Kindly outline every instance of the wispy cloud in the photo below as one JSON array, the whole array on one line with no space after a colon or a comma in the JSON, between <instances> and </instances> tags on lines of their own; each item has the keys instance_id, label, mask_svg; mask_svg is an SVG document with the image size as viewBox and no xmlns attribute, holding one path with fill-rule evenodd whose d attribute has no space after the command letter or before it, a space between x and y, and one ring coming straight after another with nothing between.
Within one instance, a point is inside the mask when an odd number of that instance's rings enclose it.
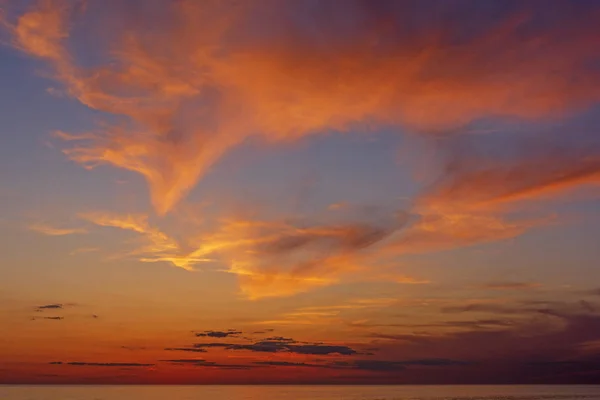
<instances>
[{"instance_id":1,"label":"wispy cloud","mask_svg":"<svg viewBox=\"0 0 600 400\"><path fill-rule=\"evenodd\" d=\"M312 7L303 7L301 2L224 1L199 5L193 2L168 2L141 19L128 8L111 3L109 13L98 13L84 24L71 24L73 18L87 18L62 1L42 1L13 21L6 21L16 48L51 63L56 79L64 84L67 93L89 107L121 117L117 124L89 134L62 137L86 144L64 151L70 158L91 168L102 163L138 172L147 179L156 211L166 214L226 151L250 136L259 135L271 141L290 140L332 130L346 130L355 123L368 122L406 127L418 132L459 128L473 120L486 116L509 115L527 118L551 117L584 108L598 99L598 76L592 70L597 39L598 13L558 3L552 7L564 16L561 24L550 24L545 18L545 6L531 3L508 7L499 15L494 8L476 4L465 8L448 3L363 2L319 3ZM84 62L69 50L69 42L98 25L111 30L105 46L96 46L98 53ZM558 183L594 179L596 167L578 164ZM534 191L535 184L508 189L504 195L512 196ZM474 174L464 177L478 182L486 175L495 181L502 173ZM403 30L416 15L423 15L417 28ZM268 33L255 31L252 27L265 23L266 19L271 22ZM466 21L482 21L475 35ZM111 61L90 66L89 59ZM104 48L111 49L111 57L102 57ZM544 179L549 187L554 179ZM457 6L462 12L449 12ZM105 14L120 18L101 18ZM121 26L114 21L129 21Z\"/></svg>"},{"instance_id":2,"label":"wispy cloud","mask_svg":"<svg viewBox=\"0 0 600 400\"><path fill-rule=\"evenodd\" d=\"M209 230L202 226L197 227L198 233L188 235L182 240L177 240L151 224L147 215L119 215L98 212L81 214L80 217L97 225L131 231L141 236L144 240L143 245L127 253L143 262L164 262L192 271L198 264L217 261L225 265L220 271L237 275L242 292L248 297L254 299L271 296L284 296L336 283L345 274L366 271L366 255L404 225L404 219L391 215L384 223L379 221L351 222L339 224L303 226L287 222L250 220L226 218L218 219Z\"/></svg>"},{"instance_id":3,"label":"wispy cloud","mask_svg":"<svg viewBox=\"0 0 600 400\"><path fill-rule=\"evenodd\" d=\"M525 282L503 281L499 281L497 282L490 282L480 286L485 289L500 290L528 290L538 288L543 285L535 282Z\"/></svg>"},{"instance_id":4,"label":"wispy cloud","mask_svg":"<svg viewBox=\"0 0 600 400\"><path fill-rule=\"evenodd\" d=\"M28 225L28 229L32 231L46 235L53 236L62 236L76 234L83 234L87 233L87 230L83 228L72 228L54 227L46 224L40 223Z\"/></svg>"}]
</instances>

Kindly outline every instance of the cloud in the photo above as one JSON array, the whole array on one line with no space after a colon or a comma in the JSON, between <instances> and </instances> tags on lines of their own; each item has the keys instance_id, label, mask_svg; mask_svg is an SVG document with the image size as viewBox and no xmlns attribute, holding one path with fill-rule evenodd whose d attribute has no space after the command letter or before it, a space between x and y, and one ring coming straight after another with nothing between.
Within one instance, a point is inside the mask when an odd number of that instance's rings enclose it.
<instances>
[{"instance_id":1,"label":"cloud","mask_svg":"<svg viewBox=\"0 0 600 400\"><path fill-rule=\"evenodd\" d=\"M468 365L469 362L457 360L435 358L430 359L420 359L399 361L379 360L355 360L348 362L334 362L333 365L344 368L344 367L361 370L379 372L390 372L401 371L410 366L442 367L449 366L455 366Z\"/></svg>"},{"instance_id":2,"label":"cloud","mask_svg":"<svg viewBox=\"0 0 600 400\"><path fill-rule=\"evenodd\" d=\"M266 339L249 344L229 343L196 343L193 347L202 349L209 348L223 348L227 350L243 350L255 352L277 353L282 352L300 354L323 355L337 354L342 355L352 355L357 353L355 350L347 346L339 345L333 345L318 343L300 343L290 338L278 337L271 337Z\"/></svg>"},{"instance_id":3,"label":"cloud","mask_svg":"<svg viewBox=\"0 0 600 400\"><path fill-rule=\"evenodd\" d=\"M224 338L232 336L234 337L238 336L243 333L243 332L232 329L230 329L226 331L216 331L208 330L210 331L198 332L194 334L198 337L203 337L220 338Z\"/></svg>"},{"instance_id":4,"label":"cloud","mask_svg":"<svg viewBox=\"0 0 600 400\"><path fill-rule=\"evenodd\" d=\"M254 364L264 366L287 367L301 367L324 368L328 367L325 365L319 364L301 363L297 362L279 361L256 361L252 363Z\"/></svg>"},{"instance_id":5,"label":"cloud","mask_svg":"<svg viewBox=\"0 0 600 400\"><path fill-rule=\"evenodd\" d=\"M492 282L482 285L482 288L486 289L499 290L528 290L537 288L541 286L541 283L529 282L511 282L508 281L504 282Z\"/></svg>"},{"instance_id":6,"label":"cloud","mask_svg":"<svg viewBox=\"0 0 600 400\"><path fill-rule=\"evenodd\" d=\"M402 371L411 366L441 367L467 365L470 364L468 362L456 360L431 358L433 359L422 359L397 361L389 360L365 360L337 361L321 364L302 363L283 361L255 361L253 364L264 366L283 367L295 367L318 368L355 370L359 370L373 372L393 372Z\"/></svg>"},{"instance_id":7,"label":"cloud","mask_svg":"<svg viewBox=\"0 0 600 400\"><path fill-rule=\"evenodd\" d=\"M473 320L473 325L468 323L462 324L466 329L446 332L422 333L410 335L404 334L398 335L382 333L372 335L382 340L377 340L377 346L383 354L391 355L395 354L416 355L420 358L435 354L439 358L460 359L477 363L485 370L490 372L497 368L510 368L503 372L503 379L518 381L517 376L530 379L538 378L539 374L531 369L530 363L536 361L555 361L579 359L589 356L589 353L582 353L582 349L589 343L599 340L600 317L594 308L583 307L579 302L569 303L550 303L551 305L533 307L523 302L513 306L522 310L514 320L502 324L495 327L491 324L486 330L474 325L483 320ZM440 325L433 320L432 325ZM389 346L397 341L398 345ZM496 320L484 321L496 323Z\"/></svg>"},{"instance_id":8,"label":"cloud","mask_svg":"<svg viewBox=\"0 0 600 400\"><path fill-rule=\"evenodd\" d=\"M38 233L51 236L62 236L74 234L82 234L87 233L87 230L80 228L59 228L39 223L41 224L33 224L28 226L29 229Z\"/></svg>"},{"instance_id":9,"label":"cloud","mask_svg":"<svg viewBox=\"0 0 600 400\"><path fill-rule=\"evenodd\" d=\"M142 236L145 242L142 246L130 252L128 255L133 256L137 256L142 262L168 262L177 267L187 270L193 270L193 266L198 263L205 261L205 258L197 257L192 254L185 254L178 242L157 228L151 225L147 215L137 214L120 215L116 214L100 212L95 212L91 213L85 213L78 215L83 219L102 227L110 227L134 232Z\"/></svg>"},{"instance_id":10,"label":"cloud","mask_svg":"<svg viewBox=\"0 0 600 400\"><path fill-rule=\"evenodd\" d=\"M367 255L405 224L405 215L392 214L365 220L335 224L312 224L308 221L267 221L226 218L219 218L210 227L202 226L195 227L197 233L179 235L184 239L177 240L151 224L147 215L117 215L108 213L97 212L81 214L81 218L100 226L117 228L141 234L143 245L127 253L143 262L167 262L177 267L192 271L200 263L217 261L226 265L221 271L237 275L241 292L251 299L273 296L286 296L318 287L335 284L343 275L368 271Z\"/></svg>"},{"instance_id":11,"label":"cloud","mask_svg":"<svg viewBox=\"0 0 600 400\"><path fill-rule=\"evenodd\" d=\"M31 320L43 319L46 320L56 320L61 321L59 320L64 320L64 317L60 316L47 316L45 317L32 317Z\"/></svg>"},{"instance_id":12,"label":"cloud","mask_svg":"<svg viewBox=\"0 0 600 400\"><path fill-rule=\"evenodd\" d=\"M598 75L594 67L599 17L593 3L567 4L510 3L502 7L464 2L437 2L433 3L382 1L317 2L308 7L304 2L230 1L199 4L189 1L165 2L153 7L141 18L129 8L114 2L107 13L95 13L95 5L88 5L88 14L76 12L62 1L43 1L12 21L6 21L16 48L48 62L68 94L87 106L111 115L118 121L95 132L61 137L79 145L64 151L68 157L91 168L107 164L137 172L147 179L152 200L158 214L169 212L223 154L252 135L271 141L286 141L333 130L344 131L362 123L397 126L416 131L436 131L459 127L483 117L508 115L533 119L558 117L598 101ZM85 57L69 50L71 42L85 37L99 25L111 32L99 46L88 46ZM557 181L593 179L594 160L580 162L570 168L570 175ZM490 193L498 198L535 191L535 183L502 189L490 188ZM507 174L474 172L463 177L477 183L487 176L496 181L508 178ZM548 187L554 179L540 179ZM75 18L83 19L85 23L73 24Z\"/></svg>"},{"instance_id":13,"label":"cloud","mask_svg":"<svg viewBox=\"0 0 600 400\"><path fill-rule=\"evenodd\" d=\"M347 207L347 203L343 202L338 202L340 203L335 203L331 204L328 206L328 210L339 210L343 208Z\"/></svg>"},{"instance_id":14,"label":"cloud","mask_svg":"<svg viewBox=\"0 0 600 400\"><path fill-rule=\"evenodd\" d=\"M100 248L96 247L84 247L86 248L82 248L76 249L70 252L69 255L73 255L87 253L96 252L100 250Z\"/></svg>"},{"instance_id":15,"label":"cloud","mask_svg":"<svg viewBox=\"0 0 600 400\"><path fill-rule=\"evenodd\" d=\"M140 363L118 362L69 362L55 361L48 364L57 365L79 366L102 367L151 367L155 364Z\"/></svg>"},{"instance_id":16,"label":"cloud","mask_svg":"<svg viewBox=\"0 0 600 400\"><path fill-rule=\"evenodd\" d=\"M37 311L41 311L49 309L54 309L52 310L59 309L63 309L64 305L59 303L55 303L51 304L48 304L40 306L38 306L34 309Z\"/></svg>"},{"instance_id":17,"label":"cloud","mask_svg":"<svg viewBox=\"0 0 600 400\"><path fill-rule=\"evenodd\" d=\"M143 346L138 346L122 345L121 348L124 349L131 351L133 351L146 350L147 348Z\"/></svg>"},{"instance_id":18,"label":"cloud","mask_svg":"<svg viewBox=\"0 0 600 400\"><path fill-rule=\"evenodd\" d=\"M159 360L162 362L167 362L173 364L190 365L196 367L203 367L225 369L244 370L254 368L256 367L251 365L229 364L221 364L214 362L201 359L172 359L170 360Z\"/></svg>"},{"instance_id":19,"label":"cloud","mask_svg":"<svg viewBox=\"0 0 600 400\"><path fill-rule=\"evenodd\" d=\"M202 263L224 263L222 271L236 274L242 294L251 299L291 295L338 283L347 276L374 270L380 260L372 254L385 249L385 256L441 251L510 239L554 220L549 216L526 218L507 213L515 204L598 183L600 147L589 127L576 134L580 144L563 148L565 132L514 139L504 146L494 146L494 135L463 135L476 124L516 117L523 124L558 120L586 110L600 99L596 89L600 77L594 64L600 15L594 7L557 5L552 9L531 3L501 7L438 2L432 5L387 1L369 2L349 0L342 5L322 1L308 8L297 2L212 2L201 7L190 1L156 3L142 18L115 2L106 13L89 6L87 14L63 2L47 0L4 22L17 49L48 62L54 77L70 96L107 117L96 130L74 133L54 132L69 147L64 150L67 157L90 168L106 164L136 172L146 178L156 213L169 213L226 151L252 137L272 142L287 142L330 131L366 130L365 125L423 134L441 148L442 175L415 200L410 219L390 217L388 221L362 221L338 224L220 219L214 228L182 241L153 225L147 215L85 214L81 217L97 225L129 230L142 236L145 244L128 254L144 262L163 262L191 271ZM109 33L81 54L70 49L98 26ZM426 283L420 279L400 277L398 283ZM489 155L480 144L505 150Z\"/></svg>"},{"instance_id":20,"label":"cloud","mask_svg":"<svg viewBox=\"0 0 600 400\"><path fill-rule=\"evenodd\" d=\"M264 329L266 330L257 331L253 331L252 334L263 334L270 333L276 331L273 329Z\"/></svg>"},{"instance_id":21,"label":"cloud","mask_svg":"<svg viewBox=\"0 0 600 400\"><path fill-rule=\"evenodd\" d=\"M509 239L519 236L533 227L541 225L543 221L535 220L521 220L509 221L497 216L464 212L460 213L455 212L439 213L427 210L423 210L415 223L399 234L388 246L388 250L398 254L424 253L441 251Z\"/></svg>"},{"instance_id":22,"label":"cloud","mask_svg":"<svg viewBox=\"0 0 600 400\"><path fill-rule=\"evenodd\" d=\"M403 276L398 276L393 279L394 282L402 284L427 284L431 283L431 281L423 279L413 278L415 277Z\"/></svg>"},{"instance_id":23,"label":"cloud","mask_svg":"<svg viewBox=\"0 0 600 400\"><path fill-rule=\"evenodd\" d=\"M232 345L227 343L211 342L213 343L197 343L193 345L195 349L196 348L202 349L209 348L226 348Z\"/></svg>"},{"instance_id":24,"label":"cloud","mask_svg":"<svg viewBox=\"0 0 600 400\"><path fill-rule=\"evenodd\" d=\"M443 307L441 311L445 313L451 313L474 312L494 313L501 314L519 314L523 312L523 308L519 306L513 306L501 304L479 303L468 303L464 305Z\"/></svg>"},{"instance_id":25,"label":"cloud","mask_svg":"<svg viewBox=\"0 0 600 400\"><path fill-rule=\"evenodd\" d=\"M198 353L202 352L206 352L208 351L202 348L196 348L182 347L184 348L178 347L180 348L166 348L163 350L170 351L175 351L190 352L194 352Z\"/></svg>"},{"instance_id":26,"label":"cloud","mask_svg":"<svg viewBox=\"0 0 600 400\"><path fill-rule=\"evenodd\" d=\"M534 136L515 139L507 138L502 146L506 149L498 154L492 154L483 148L483 139L459 139L456 143L452 143L444 150L448 153L445 173L432 189L420 200L425 204L433 205L437 208L453 209L451 208L490 210L501 209L513 203L543 199L549 195L565 192L586 185L596 185L600 183L600 143L596 138L596 133L589 128L560 126L558 130L550 130ZM565 140L564 129L576 129L569 141ZM586 121L593 128L597 121Z\"/></svg>"},{"instance_id":27,"label":"cloud","mask_svg":"<svg viewBox=\"0 0 600 400\"><path fill-rule=\"evenodd\" d=\"M516 134L508 129L510 134L482 137L463 135L447 138L438 142L438 150L441 155L442 169L437 179L415 199L413 211L418 217L410 227L399 234L390 246L394 251L402 253L414 253L445 250L517 237L531 229L556 223L556 216L524 217L523 211L528 204L536 206L536 215L544 212L541 205L549 200L581 188L597 186L600 181L600 146L595 129L599 121L595 118L588 117L585 122L572 125L563 123L554 128L530 126L531 134ZM565 137L565 130L575 130L569 137Z\"/></svg>"}]
</instances>

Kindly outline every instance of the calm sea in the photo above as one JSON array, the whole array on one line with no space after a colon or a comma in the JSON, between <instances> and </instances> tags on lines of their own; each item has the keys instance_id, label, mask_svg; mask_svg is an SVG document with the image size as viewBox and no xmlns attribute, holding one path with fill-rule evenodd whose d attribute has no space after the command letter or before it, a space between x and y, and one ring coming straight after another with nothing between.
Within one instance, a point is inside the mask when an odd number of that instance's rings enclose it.
<instances>
[{"instance_id":1,"label":"calm sea","mask_svg":"<svg viewBox=\"0 0 600 400\"><path fill-rule=\"evenodd\" d=\"M496 400L566 400L575 399L600 400L600 386L4 386L0 386L0 400L221 400L357 400L473 400L477 399Z\"/></svg>"}]
</instances>

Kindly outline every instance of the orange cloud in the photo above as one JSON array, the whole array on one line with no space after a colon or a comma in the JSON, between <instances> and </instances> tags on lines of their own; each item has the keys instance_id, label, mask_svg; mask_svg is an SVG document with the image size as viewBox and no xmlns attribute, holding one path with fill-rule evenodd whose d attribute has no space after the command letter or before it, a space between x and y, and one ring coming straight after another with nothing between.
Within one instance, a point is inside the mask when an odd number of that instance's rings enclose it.
<instances>
[{"instance_id":1,"label":"orange cloud","mask_svg":"<svg viewBox=\"0 0 600 400\"><path fill-rule=\"evenodd\" d=\"M144 262L167 262L174 266L193 271L197 265L208 262L222 266L217 270L237 275L241 293L251 299L289 295L336 283L345 275L365 272L371 252L395 231L403 226L403 220L387 221L388 226L360 224L302 227L282 222L222 219L210 227L198 226L195 233L183 232L183 238L178 240L150 224L147 215L120 215L98 213L80 214L81 218L100 226L116 228L135 232L143 238L142 244L126 254Z\"/></svg>"},{"instance_id":2,"label":"orange cloud","mask_svg":"<svg viewBox=\"0 0 600 400\"><path fill-rule=\"evenodd\" d=\"M582 151L573 151L567 148L550 152L541 156L534 154L527 154L522 158L512 162L487 161L466 156L464 160L453 167L431 191L419 201L426 206L441 209L500 209L508 204L528 200L538 200L550 195L569 191L585 185L600 185L600 152L593 147Z\"/></svg>"},{"instance_id":3,"label":"orange cloud","mask_svg":"<svg viewBox=\"0 0 600 400\"><path fill-rule=\"evenodd\" d=\"M64 228L54 227L44 224L41 223L37 224L33 224L28 226L29 229L38 233L39 233L51 236L62 236L74 234L82 234L87 233L87 230L82 228Z\"/></svg>"},{"instance_id":4,"label":"orange cloud","mask_svg":"<svg viewBox=\"0 0 600 400\"><path fill-rule=\"evenodd\" d=\"M108 3L110 20L91 6L80 29L93 29L100 24L107 35L109 54L103 53L104 45L88 49L100 63L86 68L69 48L69 40L82 32L67 32L73 14L63 2L45 0L18 18L10 28L16 47L29 54L49 61L70 95L87 106L116 116L118 121L82 138L83 144L64 151L71 159L91 167L105 163L137 172L146 178L157 213L165 214L183 198L217 159L251 135L274 141L289 140L330 130L345 130L362 123L391 124L415 130L435 130L460 127L474 119L487 116L508 115L531 118L561 115L599 100L597 75L584 72L598 45L600 17L597 13L582 14L577 20L554 25L538 21L529 5L499 20L479 9L465 14L463 19L436 20L433 16L448 14L450 3L435 3L438 8L415 32L402 30L416 15L405 3L392 2L377 6L368 2L321 3L309 12L296 2L246 1L203 2L187 1L167 2L148 10L149 17L140 17L117 3ZM467 22L486 21L485 28L475 35L469 32Z\"/></svg>"},{"instance_id":5,"label":"orange cloud","mask_svg":"<svg viewBox=\"0 0 600 400\"><path fill-rule=\"evenodd\" d=\"M508 239L521 235L530 228L540 225L543 221L508 221L501 217L492 215L465 213L451 213L445 214L423 213L419 220L402 232L398 236L387 248L392 251L404 254L411 253L423 253L447 250L479 244Z\"/></svg>"}]
</instances>

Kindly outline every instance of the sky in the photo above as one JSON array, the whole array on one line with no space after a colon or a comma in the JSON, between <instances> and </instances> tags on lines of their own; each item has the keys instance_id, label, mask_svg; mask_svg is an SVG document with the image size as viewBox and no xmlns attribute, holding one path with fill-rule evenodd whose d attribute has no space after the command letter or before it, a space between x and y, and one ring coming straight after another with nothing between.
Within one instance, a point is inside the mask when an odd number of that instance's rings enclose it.
<instances>
[{"instance_id":1,"label":"sky","mask_svg":"<svg viewBox=\"0 0 600 400\"><path fill-rule=\"evenodd\" d=\"M124 383L149 384L324 383L597 383L600 378L600 187L600 5L597 1L387 0L130 0L4 0L0 2L0 342L0 383Z\"/></svg>"}]
</instances>

